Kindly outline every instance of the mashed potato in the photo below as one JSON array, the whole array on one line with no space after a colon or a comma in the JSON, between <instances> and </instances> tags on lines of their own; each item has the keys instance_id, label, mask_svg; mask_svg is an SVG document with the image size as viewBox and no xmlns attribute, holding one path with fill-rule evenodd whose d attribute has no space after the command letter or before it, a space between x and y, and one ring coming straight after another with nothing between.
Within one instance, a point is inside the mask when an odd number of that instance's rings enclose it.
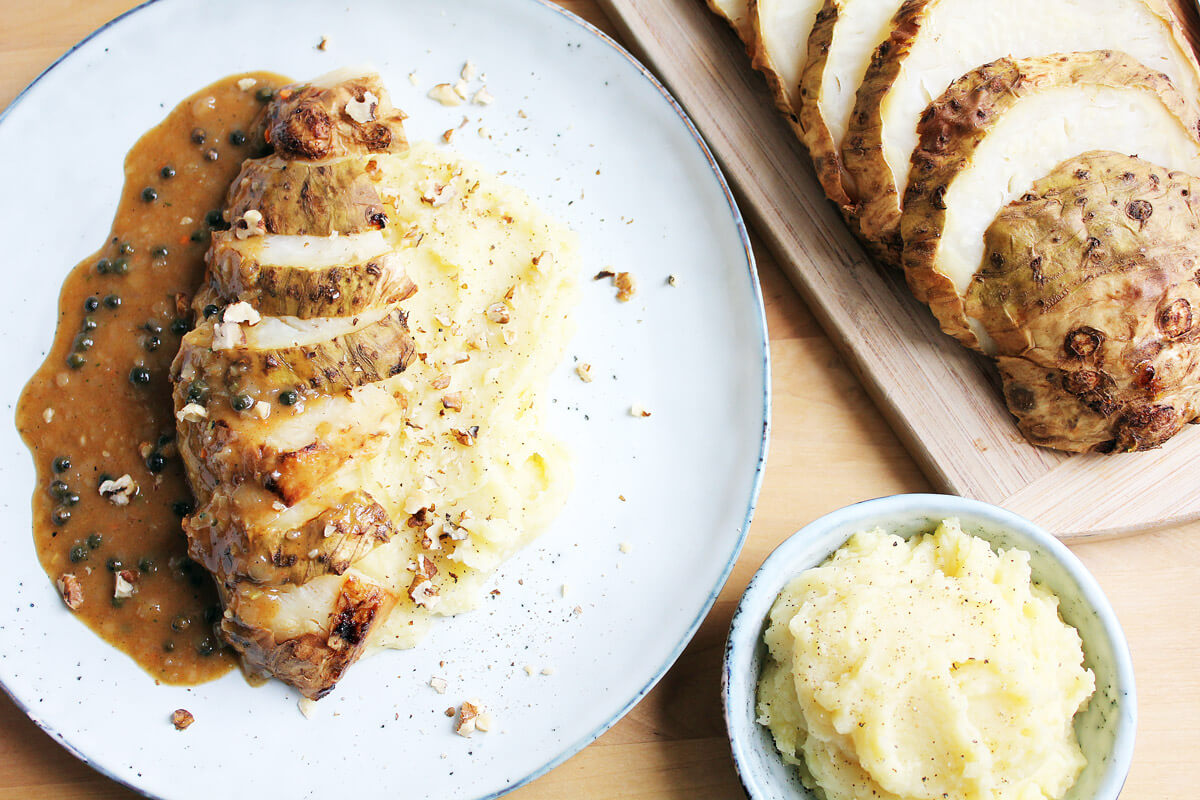
<instances>
[{"instance_id":1,"label":"mashed potato","mask_svg":"<svg viewBox=\"0 0 1200 800\"><path fill-rule=\"evenodd\" d=\"M759 684L759 722L768 726L785 761L799 765L806 785L819 786L829 800L948 798L956 800L1038 800L1062 797L1086 764L1074 734L1073 718L1094 692L1094 674L1084 668L1080 637L1059 618L1057 597L1031 582L1028 554L1017 549L995 553L986 541L963 533L956 520L946 520L932 533L906 540L879 530L856 534L824 564L801 574L784 589L773 607L765 640L771 654Z\"/></svg>"},{"instance_id":2,"label":"mashed potato","mask_svg":"<svg viewBox=\"0 0 1200 800\"><path fill-rule=\"evenodd\" d=\"M389 387L402 395L406 421L393 432L383 457L371 461L362 484L412 536L399 536L356 563L353 570L387 586L409 587L419 555L435 565L431 595L423 605L406 594L371 639L372 646L407 647L417 642L432 616L454 614L476 606L484 584L502 562L544 530L561 509L571 485L570 459L563 445L548 432L541 412L546 385L573 332L571 313L576 302L579 259L575 234L537 208L525 194L447 150L419 143L407 155L379 159L381 192L388 203L389 223L418 292L403 303L419 357Z\"/></svg>"}]
</instances>

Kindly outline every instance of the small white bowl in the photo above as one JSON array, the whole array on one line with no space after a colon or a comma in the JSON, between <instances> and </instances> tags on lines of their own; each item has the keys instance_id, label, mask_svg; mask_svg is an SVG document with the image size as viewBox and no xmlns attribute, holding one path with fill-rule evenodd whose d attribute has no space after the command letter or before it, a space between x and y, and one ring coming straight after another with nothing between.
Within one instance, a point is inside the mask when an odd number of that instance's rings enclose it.
<instances>
[{"instance_id":1,"label":"small white bowl","mask_svg":"<svg viewBox=\"0 0 1200 800\"><path fill-rule=\"evenodd\" d=\"M1086 710L1075 718L1076 733L1088 764L1063 800L1116 800L1131 764L1136 726L1136 695L1133 670L1126 640L1110 604L1087 569L1060 541L1028 520L989 504L947 495L913 494L879 498L846 507L815 520L782 543L767 559L747 587L733 618L725 653L722 681L724 712L735 765L744 788L753 800L816 800L816 796L802 786L797 769L784 763L767 729L756 722L757 685L766 651L762 640L770 609L786 582L804 570L820 564L856 532L879 527L905 537L932 531L943 518L958 517L965 532L987 539L994 547L1023 549L1029 553L1033 580L1057 594L1062 619L1080 631L1086 664L1096 675L1096 690Z\"/></svg>"}]
</instances>

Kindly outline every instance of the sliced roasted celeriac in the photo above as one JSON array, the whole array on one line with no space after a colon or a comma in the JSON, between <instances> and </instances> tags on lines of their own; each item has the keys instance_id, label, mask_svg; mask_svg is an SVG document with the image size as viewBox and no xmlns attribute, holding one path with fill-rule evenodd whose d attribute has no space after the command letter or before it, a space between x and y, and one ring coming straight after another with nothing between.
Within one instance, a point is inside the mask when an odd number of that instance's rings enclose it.
<instances>
[{"instance_id":1,"label":"sliced roasted celeriac","mask_svg":"<svg viewBox=\"0 0 1200 800\"><path fill-rule=\"evenodd\" d=\"M754 66L765 74L775 96L777 105L799 131L799 111L801 104L801 78L808 54L808 39L822 0L750 0L749 13L752 35L750 53Z\"/></svg>"},{"instance_id":2,"label":"sliced roasted celeriac","mask_svg":"<svg viewBox=\"0 0 1200 800\"><path fill-rule=\"evenodd\" d=\"M970 347L989 349L989 337L978 320L965 314L963 299L976 273L984 264L984 233L1001 209L1027 192L1034 183L1061 162L1084 150L1107 150L1134 154L1171 169L1200 175L1200 142L1196 138L1200 118L1166 78L1123 54L1103 51L1019 60L1002 59L960 78L930 108L920 124L920 144L915 152L903 220L904 250L903 263L908 283L917 297L928 304L944 330Z\"/></svg>"},{"instance_id":3,"label":"sliced roasted celeriac","mask_svg":"<svg viewBox=\"0 0 1200 800\"><path fill-rule=\"evenodd\" d=\"M888 36L892 19L903 0L825 0L815 19L807 46L808 59L802 70L799 115L803 138L814 164L817 175L828 197L846 211L852 211L856 192L842 164L841 147L854 105L856 92L866 73L876 48Z\"/></svg>"},{"instance_id":4,"label":"sliced roasted celeriac","mask_svg":"<svg viewBox=\"0 0 1200 800\"><path fill-rule=\"evenodd\" d=\"M1080 51L1115 50L1126 52L1153 73L1166 75L1194 109L1200 99L1200 71L1178 24L1161 0L1009 0L999 3L970 0L909 0L895 17L889 39L876 52L860 87L843 146L843 160L853 179L858 201L857 217L863 236L887 253L898 255L900 245L899 224L903 194L909 180L910 158L918 142L917 126L929 103L941 95L954 80L984 64L1005 57L1033 57Z\"/></svg>"}]
</instances>

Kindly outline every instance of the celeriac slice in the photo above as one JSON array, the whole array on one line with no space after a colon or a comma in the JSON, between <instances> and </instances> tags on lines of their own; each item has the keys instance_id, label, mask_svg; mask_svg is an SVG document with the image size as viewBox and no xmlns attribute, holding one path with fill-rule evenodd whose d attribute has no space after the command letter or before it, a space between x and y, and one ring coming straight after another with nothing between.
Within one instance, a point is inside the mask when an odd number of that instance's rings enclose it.
<instances>
[{"instance_id":1,"label":"celeriac slice","mask_svg":"<svg viewBox=\"0 0 1200 800\"><path fill-rule=\"evenodd\" d=\"M1105 150L1131 154L1171 169L1200 175L1200 142L1196 137L1200 120L1165 78L1122 54L1104 51L1019 60L1002 59L962 78L934 103L922 121L920 144L913 155L913 171L906 197L902 227L905 244L903 263L910 288L932 308L944 330L969 346L988 350L988 339L975 319L967 319L962 300L982 263L985 231L1003 207L1022 196L1037 180L1080 151Z\"/></svg>"},{"instance_id":2,"label":"celeriac slice","mask_svg":"<svg viewBox=\"0 0 1200 800\"><path fill-rule=\"evenodd\" d=\"M847 207L855 200L855 190L842 166L841 146L854 107L856 92L866 73L876 46L888 36L892 17L900 7L902 0L825 0L816 17L807 45L808 58L801 75L802 100L798 110L803 139L813 160L817 175L828 197L840 206Z\"/></svg>"},{"instance_id":3,"label":"celeriac slice","mask_svg":"<svg viewBox=\"0 0 1200 800\"><path fill-rule=\"evenodd\" d=\"M863 236L883 245L897 248L902 195L909 179L910 157L917 144L917 125L928 104L964 73L1000 58L1045 56L1050 54L1109 49L1125 52L1154 72L1167 75L1194 108L1200 95L1200 71L1177 23L1160 0L1009 0L999 3L970 0L909 0L896 15L888 45L871 62L858 95L843 147L843 158L859 193L859 219Z\"/></svg>"},{"instance_id":4,"label":"celeriac slice","mask_svg":"<svg viewBox=\"0 0 1200 800\"><path fill-rule=\"evenodd\" d=\"M798 112L801 102L801 78L806 61L809 35L813 28L817 12L823 0L750 0L749 16L753 33L750 50L754 66L766 75L775 97L777 106L795 126L799 124Z\"/></svg>"}]
</instances>

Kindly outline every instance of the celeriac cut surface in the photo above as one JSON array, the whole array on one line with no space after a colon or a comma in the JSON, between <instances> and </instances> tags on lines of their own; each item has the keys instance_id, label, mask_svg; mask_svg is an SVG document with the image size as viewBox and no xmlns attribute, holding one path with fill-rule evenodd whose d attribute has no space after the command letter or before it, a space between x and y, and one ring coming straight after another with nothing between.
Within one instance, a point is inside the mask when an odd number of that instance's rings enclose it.
<instances>
[{"instance_id":1,"label":"celeriac cut surface","mask_svg":"<svg viewBox=\"0 0 1200 800\"><path fill-rule=\"evenodd\" d=\"M758 710L785 760L799 766L806 786L819 786L827 800L912 800L947 797L957 800L1025 800L1063 797L1086 763L1074 735L1072 720L1094 691L1094 674L1085 668L1079 634L1059 618L1057 597L1030 581L1029 555L1019 550L994 552L985 540L965 534L955 520L946 520L932 533L905 540L881 530L858 533L822 565L804 572L787 585L772 608L765 639L770 654L759 685Z\"/></svg>"},{"instance_id":2,"label":"celeriac cut surface","mask_svg":"<svg viewBox=\"0 0 1200 800\"><path fill-rule=\"evenodd\" d=\"M1154 72L1166 74L1195 110L1200 94L1200 71L1177 23L1161 0L1010 0L1000 3L971 0L908 0L897 14L891 37L876 55L859 92L842 153L859 193L859 219L864 237L884 244L898 238L902 196L909 179L909 159L918 142L917 124L930 101L942 94L951 82L979 66L1001 58L1020 58L1105 49L1125 52Z\"/></svg>"},{"instance_id":3,"label":"celeriac cut surface","mask_svg":"<svg viewBox=\"0 0 1200 800\"><path fill-rule=\"evenodd\" d=\"M1142 154L1154 163L1200 175L1200 144L1196 133L1200 120L1167 80L1120 53L1103 51L1021 60L1002 59L962 77L931 105L921 124L921 141L914 157L902 228L905 242L903 261L906 277L917 298L928 303L944 330L972 348L990 349L990 342L976 319L966 316L961 299L983 259L983 233L999 211L1062 161L1084 150L1100 149Z\"/></svg>"},{"instance_id":4,"label":"celeriac cut surface","mask_svg":"<svg viewBox=\"0 0 1200 800\"><path fill-rule=\"evenodd\" d=\"M798 113L801 103L801 79L808 52L807 42L822 0L751 0L749 12L753 35L750 49L754 66L765 74L775 96L777 106L798 129L799 123Z\"/></svg>"}]
</instances>

